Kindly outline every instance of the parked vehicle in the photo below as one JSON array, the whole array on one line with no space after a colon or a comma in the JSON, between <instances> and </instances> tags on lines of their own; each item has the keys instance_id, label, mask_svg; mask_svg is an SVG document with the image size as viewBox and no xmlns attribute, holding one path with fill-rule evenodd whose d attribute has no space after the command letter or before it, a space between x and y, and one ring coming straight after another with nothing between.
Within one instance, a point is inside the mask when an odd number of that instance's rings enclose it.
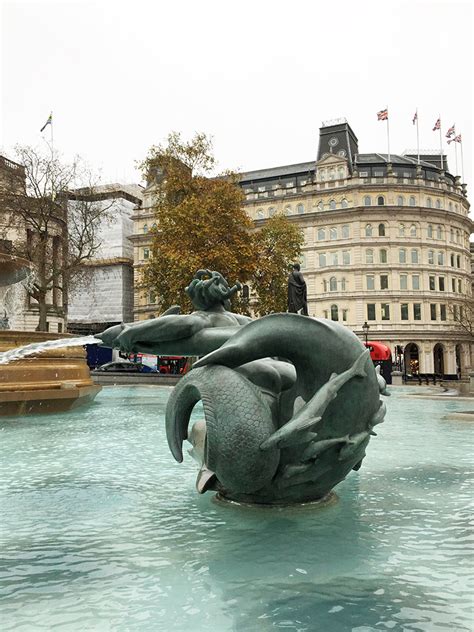
<instances>
[{"instance_id":1,"label":"parked vehicle","mask_svg":"<svg viewBox=\"0 0 474 632\"><path fill-rule=\"evenodd\" d=\"M151 368L145 365L124 360L119 361L110 362L103 365L97 368L96 371L121 372L138 373L150 373L154 371Z\"/></svg>"},{"instance_id":2,"label":"parked vehicle","mask_svg":"<svg viewBox=\"0 0 474 632\"><path fill-rule=\"evenodd\" d=\"M160 356L158 359L158 365L160 374L167 374L178 375L186 373L187 369L188 358L180 356Z\"/></svg>"}]
</instances>

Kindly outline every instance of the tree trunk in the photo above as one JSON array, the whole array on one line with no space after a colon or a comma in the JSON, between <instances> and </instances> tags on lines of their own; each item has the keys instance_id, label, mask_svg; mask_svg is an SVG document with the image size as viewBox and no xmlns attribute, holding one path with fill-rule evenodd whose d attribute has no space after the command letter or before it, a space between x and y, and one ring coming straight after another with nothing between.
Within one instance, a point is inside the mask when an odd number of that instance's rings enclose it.
<instances>
[{"instance_id":1,"label":"tree trunk","mask_svg":"<svg viewBox=\"0 0 474 632\"><path fill-rule=\"evenodd\" d=\"M37 331L47 331L47 314L46 293L40 293L38 298L39 314L39 320L37 328Z\"/></svg>"}]
</instances>

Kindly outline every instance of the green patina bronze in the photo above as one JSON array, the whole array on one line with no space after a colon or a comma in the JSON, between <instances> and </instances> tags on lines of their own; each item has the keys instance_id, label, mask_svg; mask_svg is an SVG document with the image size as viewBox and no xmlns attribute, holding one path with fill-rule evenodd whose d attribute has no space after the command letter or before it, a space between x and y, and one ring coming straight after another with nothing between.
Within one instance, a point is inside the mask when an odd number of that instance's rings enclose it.
<instances>
[{"instance_id":1,"label":"green patina bronze","mask_svg":"<svg viewBox=\"0 0 474 632\"><path fill-rule=\"evenodd\" d=\"M98 336L104 344L124 350L169 355L202 356L189 373L181 379L168 400L166 415L166 433L171 452L177 461L183 461L183 441L188 440L192 447L189 451L201 466L197 480L198 491L215 490L223 497L239 502L265 504L286 504L307 502L322 499L353 469L359 469L375 425L383 421L385 409L379 394L387 394L384 380L375 370L365 347L350 330L336 322L292 314L274 314L255 320L229 312L229 298L241 287L237 284L231 288L219 273L201 269L186 290L197 310L189 315L180 315L178 308L172 308L159 318L139 323L111 328ZM189 428L191 412L198 401L202 401L205 418Z\"/></svg>"}]
</instances>

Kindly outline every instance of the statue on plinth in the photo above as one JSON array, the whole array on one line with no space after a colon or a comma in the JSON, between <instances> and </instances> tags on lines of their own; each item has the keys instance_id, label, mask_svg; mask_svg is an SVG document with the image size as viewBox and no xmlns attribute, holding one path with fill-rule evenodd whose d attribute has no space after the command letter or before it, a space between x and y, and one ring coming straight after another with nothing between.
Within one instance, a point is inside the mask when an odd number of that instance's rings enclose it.
<instances>
[{"instance_id":1,"label":"statue on plinth","mask_svg":"<svg viewBox=\"0 0 474 632\"><path fill-rule=\"evenodd\" d=\"M307 287L303 275L300 270L300 264L297 263L292 265L292 271L289 276L288 281L288 313L300 313L307 316L308 315L307 294Z\"/></svg>"},{"instance_id":2,"label":"statue on plinth","mask_svg":"<svg viewBox=\"0 0 474 632\"><path fill-rule=\"evenodd\" d=\"M387 394L384 380L375 370L368 351L351 330L336 322L288 313L269 315L255 320L230 312L229 298L239 290L240 284L230 287L219 272L200 270L186 290L196 309L191 315L181 315L175 306L156 319L111 328L97 336L104 344L125 350L166 355L202 356L187 375L182 377L169 398L166 413L166 433L170 449L176 461L183 461L183 443L186 439L191 445L189 452L198 461L200 468L196 483L199 493L214 489L221 498L243 503L274 505L302 503L325 499L336 484L343 480L352 469L359 470L375 426L383 421L386 409L379 394ZM202 402L204 417L189 428L191 414L198 401Z\"/></svg>"}]
</instances>

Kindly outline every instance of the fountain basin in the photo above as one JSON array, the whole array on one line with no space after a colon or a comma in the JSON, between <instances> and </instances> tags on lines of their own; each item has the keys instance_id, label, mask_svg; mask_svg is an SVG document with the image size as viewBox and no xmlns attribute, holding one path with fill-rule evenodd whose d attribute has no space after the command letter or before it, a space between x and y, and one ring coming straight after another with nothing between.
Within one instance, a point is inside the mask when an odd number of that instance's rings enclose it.
<instances>
[{"instance_id":1,"label":"fountain basin","mask_svg":"<svg viewBox=\"0 0 474 632\"><path fill-rule=\"evenodd\" d=\"M0 416L58 412L71 409L93 400L102 388L92 382L86 360L86 354L83 348L80 346L61 349L49 349L40 354L19 360L0 366ZM67 334L54 334L47 332L35 332L7 330L0 332L0 353L27 344L65 338Z\"/></svg>"}]
</instances>

